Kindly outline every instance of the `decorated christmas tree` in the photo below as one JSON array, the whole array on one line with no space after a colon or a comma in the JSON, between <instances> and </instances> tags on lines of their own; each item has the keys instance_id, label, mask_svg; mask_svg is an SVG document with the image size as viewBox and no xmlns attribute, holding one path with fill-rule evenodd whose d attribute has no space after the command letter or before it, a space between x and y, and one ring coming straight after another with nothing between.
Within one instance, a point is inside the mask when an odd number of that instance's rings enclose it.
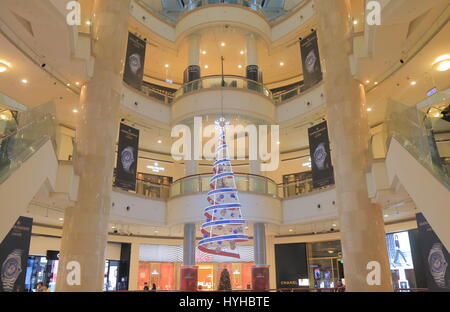
<instances>
[{"instance_id":1,"label":"decorated christmas tree","mask_svg":"<svg viewBox=\"0 0 450 312\"><path fill-rule=\"evenodd\" d=\"M218 289L220 291L231 291L232 289L229 270L228 272L228 270L225 267L221 273Z\"/></svg>"},{"instance_id":2,"label":"decorated christmas tree","mask_svg":"<svg viewBox=\"0 0 450 312\"><path fill-rule=\"evenodd\" d=\"M244 232L245 221L242 215L236 184L226 141L226 129L228 123L223 117L216 121L216 126L219 131L219 140L216 148L213 166L213 176L210 180L210 190L207 195L207 199L210 205L204 209L204 213L206 221L201 228L203 239L199 241L199 250L206 253L235 258L240 258L239 254L236 250L236 243L247 241L248 237Z\"/></svg>"}]
</instances>

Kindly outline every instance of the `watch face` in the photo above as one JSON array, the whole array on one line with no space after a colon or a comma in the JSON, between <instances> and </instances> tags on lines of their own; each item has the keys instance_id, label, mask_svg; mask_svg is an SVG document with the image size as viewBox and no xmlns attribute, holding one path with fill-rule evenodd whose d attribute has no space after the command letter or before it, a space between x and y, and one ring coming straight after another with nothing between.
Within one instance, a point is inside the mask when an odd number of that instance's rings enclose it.
<instances>
[{"instance_id":1,"label":"watch face","mask_svg":"<svg viewBox=\"0 0 450 312\"><path fill-rule=\"evenodd\" d=\"M129 65L131 70L135 75L137 72L141 67L141 58L139 54L135 53L136 54L132 54L129 58Z\"/></svg>"},{"instance_id":2,"label":"watch face","mask_svg":"<svg viewBox=\"0 0 450 312\"><path fill-rule=\"evenodd\" d=\"M318 145L314 153L314 159L316 163L319 163L324 161L326 157L326 153L325 149L323 145L323 143L322 143Z\"/></svg>"},{"instance_id":3,"label":"watch face","mask_svg":"<svg viewBox=\"0 0 450 312\"><path fill-rule=\"evenodd\" d=\"M10 258L5 261L5 262L2 268L2 278L9 279L16 278L21 271L21 265L18 259L16 258Z\"/></svg>"},{"instance_id":4,"label":"watch face","mask_svg":"<svg viewBox=\"0 0 450 312\"><path fill-rule=\"evenodd\" d=\"M305 62L306 68L309 73L310 73L314 72L314 68L316 63L317 58L314 51L311 51L307 56Z\"/></svg>"},{"instance_id":5,"label":"watch face","mask_svg":"<svg viewBox=\"0 0 450 312\"><path fill-rule=\"evenodd\" d=\"M445 259L443 258L443 254L440 252L433 252L430 256L430 267L432 271L437 272L443 272L443 271L445 268Z\"/></svg>"},{"instance_id":6,"label":"watch face","mask_svg":"<svg viewBox=\"0 0 450 312\"><path fill-rule=\"evenodd\" d=\"M122 151L121 155L121 159L122 165L124 170L129 173L130 172L130 168L133 162L134 162L133 149L133 148L129 146Z\"/></svg>"}]
</instances>

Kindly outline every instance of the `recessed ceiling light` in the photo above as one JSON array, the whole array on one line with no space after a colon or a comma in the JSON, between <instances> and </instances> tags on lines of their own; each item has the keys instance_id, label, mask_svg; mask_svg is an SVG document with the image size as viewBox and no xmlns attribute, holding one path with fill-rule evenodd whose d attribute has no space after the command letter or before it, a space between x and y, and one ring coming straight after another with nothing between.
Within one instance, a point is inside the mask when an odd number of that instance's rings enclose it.
<instances>
[{"instance_id":1,"label":"recessed ceiling light","mask_svg":"<svg viewBox=\"0 0 450 312\"><path fill-rule=\"evenodd\" d=\"M155 161L154 166L158 166L158 163L156 162Z\"/></svg>"},{"instance_id":2,"label":"recessed ceiling light","mask_svg":"<svg viewBox=\"0 0 450 312\"><path fill-rule=\"evenodd\" d=\"M225 42L221 42L220 46L221 45L223 47L226 45Z\"/></svg>"},{"instance_id":3,"label":"recessed ceiling light","mask_svg":"<svg viewBox=\"0 0 450 312\"><path fill-rule=\"evenodd\" d=\"M415 81L411 81L411 83L409 84L413 85L413 86L417 84L417 82Z\"/></svg>"},{"instance_id":4,"label":"recessed ceiling light","mask_svg":"<svg viewBox=\"0 0 450 312\"><path fill-rule=\"evenodd\" d=\"M332 224L333 228L334 227L338 226L336 224Z\"/></svg>"},{"instance_id":5,"label":"recessed ceiling light","mask_svg":"<svg viewBox=\"0 0 450 312\"><path fill-rule=\"evenodd\" d=\"M69 83L65 84L69 87L72 85Z\"/></svg>"},{"instance_id":6,"label":"recessed ceiling light","mask_svg":"<svg viewBox=\"0 0 450 312\"><path fill-rule=\"evenodd\" d=\"M279 64L280 66L284 66L286 64L284 62L280 62Z\"/></svg>"},{"instance_id":7,"label":"recessed ceiling light","mask_svg":"<svg viewBox=\"0 0 450 312\"><path fill-rule=\"evenodd\" d=\"M208 54L207 53L204 49L201 53L204 55Z\"/></svg>"},{"instance_id":8,"label":"recessed ceiling light","mask_svg":"<svg viewBox=\"0 0 450 312\"><path fill-rule=\"evenodd\" d=\"M355 19L353 22L354 25L357 25L358 23L357 19L356 21Z\"/></svg>"},{"instance_id":9,"label":"recessed ceiling light","mask_svg":"<svg viewBox=\"0 0 450 312\"><path fill-rule=\"evenodd\" d=\"M389 215L385 214L384 216L385 218L389 217Z\"/></svg>"},{"instance_id":10,"label":"recessed ceiling light","mask_svg":"<svg viewBox=\"0 0 450 312\"><path fill-rule=\"evenodd\" d=\"M63 221L63 218L59 218L60 221Z\"/></svg>"},{"instance_id":11,"label":"recessed ceiling light","mask_svg":"<svg viewBox=\"0 0 450 312\"><path fill-rule=\"evenodd\" d=\"M378 85L378 82L374 82L375 85Z\"/></svg>"},{"instance_id":12,"label":"recessed ceiling light","mask_svg":"<svg viewBox=\"0 0 450 312\"><path fill-rule=\"evenodd\" d=\"M72 112L74 113L78 113L78 110L77 109L73 109Z\"/></svg>"},{"instance_id":13,"label":"recessed ceiling light","mask_svg":"<svg viewBox=\"0 0 450 312\"><path fill-rule=\"evenodd\" d=\"M75 82L75 85L79 86L81 84L79 82Z\"/></svg>"},{"instance_id":14,"label":"recessed ceiling light","mask_svg":"<svg viewBox=\"0 0 450 312\"><path fill-rule=\"evenodd\" d=\"M294 229L289 229L289 232L292 232L293 230Z\"/></svg>"},{"instance_id":15,"label":"recessed ceiling light","mask_svg":"<svg viewBox=\"0 0 450 312\"><path fill-rule=\"evenodd\" d=\"M210 67L208 65L204 65L204 68L207 69Z\"/></svg>"},{"instance_id":16,"label":"recessed ceiling light","mask_svg":"<svg viewBox=\"0 0 450 312\"><path fill-rule=\"evenodd\" d=\"M280 145L280 141L277 141L277 145Z\"/></svg>"},{"instance_id":17,"label":"recessed ceiling light","mask_svg":"<svg viewBox=\"0 0 450 312\"><path fill-rule=\"evenodd\" d=\"M166 64L164 65L166 69L167 68L169 67L169 64Z\"/></svg>"},{"instance_id":18,"label":"recessed ceiling light","mask_svg":"<svg viewBox=\"0 0 450 312\"><path fill-rule=\"evenodd\" d=\"M161 142L163 141L159 139L157 142L159 144L163 143Z\"/></svg>"},{"instance_id":19,"label":"recessed ceiling light","mask_svg":"<svg viewBox=\"0 0 450 312\"><path fill-rule=\"evenodd\" d=\"M238 65L238 68L241 69L242 67L242 65Z\"/></svg>"},{"instance_id":20,"label":"recessed ceiling light","mask_svg":"<svg viewBox=\"0 0 450 312\"><path fill-rule=\"evenodd\" d=\"M442 71L440 72L446 71L450 69L450 55L448 54L444 55L442 55L435 59L434 63L433 64L433 68L434 68L438 71Z\"/></svg>"},{"instance_id":21,"label":"recessed ceiling light","mask_svg":"<svg viewBox=\"0 0 450 312\"><path fill-rule=\"evenodd\" d=\"M370 80L367 80L365 81L367 85L368 84L370 83Z\"/></svg>"},{"instance_id":22,"label":"recessed ceiling light","mask_svg":"<svg viewBox=\"0 0 450 312\"><path fill-rule=\"evenodd\" d=\"M87 20L86 23L86 25L91 25L91 21Z\"/></svg>"},{"instance_id":23,"label":"recessed ceiling light","mask_svg":"<svg viewBox=\"0 0 450 312\"><path fill-rule=\"evenodd\" d=\"M24 84L27 84L28 82L28 80L27 79L23 79L20 81Z\"/></svg>"},{"instance_id":24,"label":"recessed ceiling light","mask_svg":"<svg viewBox=\"0 0 450 312\"><path fill-rule=\"evenodd\" d=\"M241 56L242 55L246 52L242 50L240 52Z\"/></svg>"},{"instance_id":25,"label":"recessed ceiling light","mask_svg":"<svg viewBox=\"0 0 450 312\"><path fill-rule=\"evenodd\" d=\"M368 107L370 108L367 108L367 111L370 112L372 111L372 108Z\"/></svg>"},{"instance_id":26,"label":"recessed ceiling light","mask_svg":"<svg viewBox=\"0 0 450 312\"><path fill-rule=\"evenodd\" d=\"M159 231L155 230L154 233L159 233Z\"/></svg>"}]
</instances>

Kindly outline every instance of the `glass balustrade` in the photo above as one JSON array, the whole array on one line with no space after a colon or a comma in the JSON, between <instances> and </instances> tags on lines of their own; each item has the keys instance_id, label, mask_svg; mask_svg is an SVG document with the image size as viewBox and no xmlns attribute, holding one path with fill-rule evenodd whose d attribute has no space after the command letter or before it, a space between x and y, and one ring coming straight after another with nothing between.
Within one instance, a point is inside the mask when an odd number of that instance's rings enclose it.
<instances>
[{"instance_id":1,"label":"glass balustrade","mask_svg":"<svg viewBox=\"0 0 450 312\"><path fill-rule=\"evenodd\" d=\"M392 137L396 139L402 146L440 181L450 189L450 177L444 162L439 153L432 127L433 123L433 119L441 119L430 116L414 107L408 106L391 100L388 102L386 128L387 145ZM436 99L439 99L440 94L436 94Z\"/></svg>"},{"instance_id":2,"label":"glass balustrade","mask_svg":"<svg viewBox=\"0 0 450 312\"><path fill-rule=\"evenodd\" d=\"M261 176L249 174L235 174L236 187L239 191L260 193L278 196L277 187L276 183L271 179ZM206 192L210 190L210 179L213 174L204 174L200 175L189 176L178 180L173 183L170 188L170 197L192 193L202 192Z\"/></svg>"},{"instance_id":3,"label":"glass balustrade","mask_svg":"<svg viewBox=\"0 0 450 312\"><path fill-rule=\"evenodd\" d=\"M11 128L3 132L0 136L0 183L3 182L44 144L49 140L51 140L56 150L55 142L56 132L55 113L54 115L53 105L44 105L32 110L19 113L17 120L18 124L15 128Z\"/></svg>"},{"instance_id":4,"label":"glass balustrade","mask_svg":"<svg viewBox=\"0 0 450 312\"><path fill-rule=\"evenodd\" d=\"M245 89L253 91L261 94L271 99L271 92L266 88L261 83L238 76L230 76L228 75L223 77L219 75L215 76L206 76L194 81L184 84L175 94L175 99L185 94L204 89L231 88Z\"/></svg>"}]
</instances>

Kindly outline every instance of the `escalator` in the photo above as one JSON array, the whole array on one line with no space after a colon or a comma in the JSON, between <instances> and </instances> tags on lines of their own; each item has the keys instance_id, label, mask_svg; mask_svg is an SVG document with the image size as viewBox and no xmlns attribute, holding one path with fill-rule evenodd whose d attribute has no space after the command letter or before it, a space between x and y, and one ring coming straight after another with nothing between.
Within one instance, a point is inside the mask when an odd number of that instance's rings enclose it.
<instances>
[{"instance_id":1,"label":"escalator","mask_svg":"<svg viewBox=\"0 0 450 312\"><path fill-rule=\"evenodd\" d=\"M419 110L415 107L408 107L392 101L388 104L389 115L387 123L388 149L386 160L386 166L390 187L397 188L400 184L405 189L417 207L423 214L447 249L450 250L450 174L449 169L444 160L448 155L443 155L444 149L438 149L433 131L433 124L446 124L450 132L450 123L429 115Z\"/></svg>"},{"instance_id":2,"label":"escalator","mask_svg":"<svg viewBox=\"0 0 450 312\"><path fill-rule=\"evenodd\" d=\"M58 166L58 162L55 152L55 113L48 109L54 106L50 103L32 110L20 113L17 119L16 127L9 127L0 133L0 216L0 242L4 238L17 219L25 212L31 200L43 186L54 188Z\"/></svg>"}]
</instances>

